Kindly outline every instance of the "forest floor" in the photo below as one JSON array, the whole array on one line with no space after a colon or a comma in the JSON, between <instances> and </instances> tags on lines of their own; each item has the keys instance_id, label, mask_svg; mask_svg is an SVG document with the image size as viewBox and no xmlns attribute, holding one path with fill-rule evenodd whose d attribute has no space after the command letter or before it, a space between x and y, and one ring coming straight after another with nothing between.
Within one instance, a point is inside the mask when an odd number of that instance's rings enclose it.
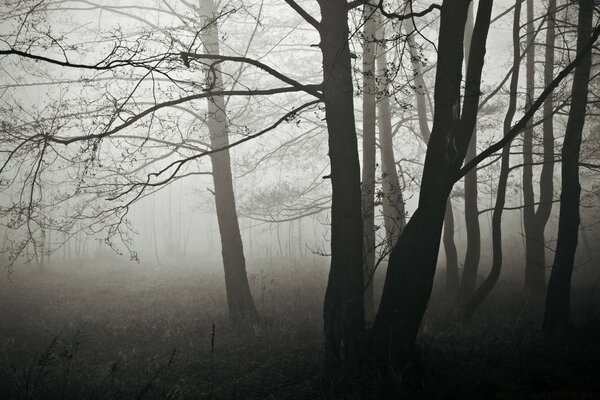
<instances>
[{"instance_id":1,"label":"forest floor","mask_svg":"<svg viewBox=\"0 0 600 400\"><path fill-rule=\"evenodd\" d=\"M209 271L179 266L162 268L132 264L53 269L41 273L30 266L25 266L10 278L0 278L0 399L274 399L381 398L381 380L368 369L354 374L326 373L323 368L321 307L328 268L318 264L281 266L275 270L262 270L259 264L250 265L250 280L263 323L251 331L237 332L231 328L226 318L222 274L216 266ZM402 384L397 398L600 398L600 323L598 319L581 319L569 338L557 343L546 344L539 333L540 307L526 303L517 290L506 284L497 289L473 322L465 326L456 322L441 294L434 296L422 328L417 352L411 365L401 374ZM596 315L600 301L587 293L584 301L577 303L581 313Z\"/></svg>"}]
</instances>

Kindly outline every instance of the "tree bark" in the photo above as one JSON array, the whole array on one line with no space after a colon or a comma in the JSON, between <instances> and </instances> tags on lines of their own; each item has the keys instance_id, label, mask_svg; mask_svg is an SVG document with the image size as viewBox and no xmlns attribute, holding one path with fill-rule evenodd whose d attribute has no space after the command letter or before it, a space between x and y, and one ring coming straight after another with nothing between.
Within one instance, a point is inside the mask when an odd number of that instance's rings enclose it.
<instances>
[{"instance_id":1,"label":"tree bark","mask_svg":"<svg viewBox=\"0 0 600 400\"><path fill-rule=\"evenodd\" d=\"M436 79L434 124L426 155L418 208L401 235L391 254L380 306L371 334L371 350L375 358L382 364L405 364L413 349L418 329L431 293L447 200L456 176L463 162L472 134L477 114L482 69L493 1L484 0L480 2L467 74L462 119L460 113L464 31L470 0L444 0L441 9L438 61Z\"/></svg>"},{"instance_id":2,"label":"tree bark","mask_svg":"<svg viewBox=\"0 0 600 400\"><path fill-rule=\"evenodd\" d=\"M464 265L460 288L460 292L461 303L463 303L472 297L475 290L477 278L481 247L481 240L478 205L477 169L474 168L466 174L464 180L464 205L466 234L467 242ZM470 53L470 45L472 41L473 23L473 3L470 3L469 12L465 29L465 65L468 65L468 61ZM466 161L470 160L477 155L477 128L475 127L466 155Z\"/></svg>"},{"instance_id":3,"label":"tree bark","mask_svg":"<svg viewBox=\"0 0 600 400\"><path fill-rule=\"evenodd\" d=\"M505 204L506 196L506 190L510 169L510 155L511 141L503 148L501 156L501 167L492 219L492 266L489 274L479 287L474 292L470 297L463 299L462 316L464 320L469 320L496 284L501 272L503 255L502 250L502 216ZM520 51L520 26L521 6L522 0L516 0L515 3L513 23L513 72L510 83L509 102L503 125L504 135L507 135L510 130L516 109L517 103L517 94L519 77Z\"/></svg>"},{"instance_id":4,"label":"tree bark","mask_svg":"<svg viewBox=\"0 0 600 400\"><path fill-rule=\"evenodd\" d=\"M318 0L320 6L322 19L320 24L321 48L323 59L323 95L328 133L332 188L331 233L331 264L324 304L325 357L330 363L345 360L351 363L359 357L364 325L363 290L364 281L363 270L363 235L361 206L360 171L353 102L353 87L350 50L348 42L349 34L347 4L346 0Z\"/></svg>"},{"instance_id":5,"label":"tree bark","mask_svg":"<svg viewBox=\"0 0 600 400\"><path fill-rule=\"evenodd\" d=\"M523 222L525 237L525 251L526 257L524 286L527 293L540 296L545 290L544 244L543 231L545 224L541 224L536 218L535 197L533 182L533 140L534 132L532 119L530 119L524 132L523 139L523 167L522 171L523 201ZM526 109L530 108L535 96L535 52L533 19L534 21L534 9L533 0L527 0L527 10L526 39L528 48L526 55Z\"/></svg>"},{"instance_id":6,"label":"tree bark","mask_svg":"<svg viewBox=\"0 0 600 400\"><path fill-rule=\"evenodd\" d=\"M452 208L452 203L450 198L448 198L444 217L443 234L443 242L446 259L446 279L445 286L446 294L454 305L458 298L459 286L458 255L456 245L454 239L455 227L454 216Z\"/></svg>"},{"instance_id":7,"label":"tree bark","mask_svg":"<svg viewBox=\"0 0 600 400\"><path fill-rule=\"evenodd\" d=\"M546 286L545 277L546 262L545 257L545 228L550 216L553 204L554 187L553 183L554 175L554 158L553 95L549 94L544 103L543 114L543 162L539 185L540 189L539 204L533 218L533 223L528 228L526 238L527 245L526 252L526 277L525 285L532 293L543 294ZM545 50L544 77L545 86L549 85L554 75L555 29L556 0L548 0L548 11ZM527 267L531 273L527 274Z\"/></svg>"},{"instance_id":8,"label":"tree bark","mask_svg":"<svg viewBox=\"0 0 600 400\"><path fill-rule=\"evenodd\" d=\"M416 104L421 138L427 146L431 133L427 116L427 107L426 103L427 87L423 77L418 49L414 36L416 29L413 20L409 18L403 24L407 38L407 42L411 57L411 62L413 73L415 89ZM458 259L456 246L454 238L455 226L451 199L448 199L444 218L443 233L443 242L446 259L446 292L449 298L454 301L458 298L459 282ZM408 2L405 8L405 14L410 12L410 5Z\"/></svg>"},{"instance_id":9,"label":"tree bark","mask_svg":"<svg viewBox=\"0 0 600 400\"><path fill-rule=\"evenodd\" d=\"M222 249L222 256L224 269L226 293L228 305L229 316L233 323L253 324L258 322L258 314L249 287L242 241L235 203L231 166L230 154L228 149L210 154L214 187L215 202ZM211 148L217 149L226 147L229 143L227 120L225 105L225 100L223 96L208 97L208 114L207 123L209 131ZM202 33L204 45L208 54L219 54L219 40L218 27L214 20L216 13L214 2L211 0L207 11L207 18ZM221 71L217 65L213 65L207 72L207 80L214 90L222 90L223 85Z\"/></svg>"},{"instance_id":10,"label":"tree bark","mask_svg":"<svg viewBox=\"0 0 600 400\"><path fill-rule=\"evenodd\" d=\"M562 150L560 214L556 252L549 282L543 326L544 331L549 334L554 333L566 332L569 326L570 308L570 286L575 254L578 241L578 234L580 218L579 207L581 187L579 181L579 157L582 134L585 122L589 80L592 60L590 52L582 60L575 70L571 96L571 105ZM580 0L579 5L579 11L577 45L578 52L582 52L591 35L594 10L594 0Z\"/></svg>"},{"instance_id":11,"label":"tree bark","mask_svg":"<svg viewBox=\"0 0 600 400\"><path fill-rule=\"evenodd\" d=\"M391 114L391 106L388 94L389 90L389 80L387 76L387 54L385 49L382 48L377 51L376 62L379 79L379 92L381 95L377 103L377 118L379 130L379 137L382 177L382 191L383 193L382 204L384 219L384 224L386 231L386 237L390 247L393 247L397 240L406 223L404 199L400 185L399 180L394 153ZM383 26L381 23L376 33L378 42L382 41L384 37Z\"/></svg>"},{"instance_id":12,"label":"tree bark","mask_svg":"<svg viewBox=\"0 0 600 400\"><path fill-rule=\"evenodd\" d=\"M362 184L361 182L364 239L363 243L364 261L364 277L365 281L364 302L365 318L368 322L373 320L375 311L372 275L374 274L375 260L375 222L374 218L375 198L376 139L376 99L375 62L377 45L375 35L376 31L375 6L364 5L364 38L362 66L363 70L363 95L362 99L363 119L362 123L363 129L363 145Z\"/></svg>"}]
</instances>

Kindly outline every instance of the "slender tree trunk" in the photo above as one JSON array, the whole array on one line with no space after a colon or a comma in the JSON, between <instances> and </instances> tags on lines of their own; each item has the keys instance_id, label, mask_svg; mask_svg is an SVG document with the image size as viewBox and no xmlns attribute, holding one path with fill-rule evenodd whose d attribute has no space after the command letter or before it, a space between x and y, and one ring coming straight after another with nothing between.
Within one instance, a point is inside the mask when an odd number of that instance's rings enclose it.
<instances>
[{"instance_id":1,"label":"slender tree trunk","mask_svg":"<svg viewBox=\"0 0 600 400\"><path fill-rule=\"evenodd\" d=\"M233 323L258 323L258 314L250 290L246 270L245 260L233 188L230 154L228 149L211 154L212 171L214 186L215 202L222 248L222 253L229 315ZM225 102L223 96L208 97L208 114L207 123L209 130L211 148L216 149L226 147L229 143L227 120L225 109ZM219 54L219 37L217 25L213 18L216 14L214 2L210 0L210 6L207 14L208 18L202 33L205 46L208 54ZM223 87L221 71L218 66L213 66L207 73L207 80L212 87L218 90Z\"/></svg>"},{"instance_id":2,"label":"slender tree trunk","mask_svg":"<svg viewBox=\"0 0 600 400\"><path fill-rule=\"evenodd\" d=\"M445 0L441 8L438 60L436 79L434 124L426 155L418 208L401 235L391 254L380 306L372 329L371 350L380 363L387 364L391 362L405 364L413 349L417 333L431 293L447 200L457 173L464 160L475 124L477 114L482 68L493 0L480 0L474 32L474 40L468 65L462 119L460 113L464 29L470 0Z\"/></svg>"},{"instance_id":3,"label":"slender tree trunk","mask_svg":"<svg viewBox=\"0 0 600 400\"><path fill-rule=\"evenodd\" d=\"M391 114L391 106L388 94L389 88L389 80L387 74L387 54L385 48L380 48L377 52L376 62L379 80L379 92L381 96L378 101L377 106L377 118L379 130L379 138L382 176L382 204L386 237L389 244L390 248L394 246L401 232L406 224L404 200L399 180L394 153ZM382 41L384 37L383 24L380 25L376 32L378 41Z\"/></svg>"},{"instance_id":4,"label":"slender tree trunk","mask_svg":"<svg viewBox=\"0 0 600 400\"><path fill-rule=\"evenodd\" d=\"M543 115L543 162L540 179L540 188L539 203L531 225L528 229L526 239L528 243L526 258L531 273L526 276L526 285L531 282L530 290L542 295L546 287L545 278L545 228L552 210L554 189L553 181L554 177L554 158L553 97L551 93L544 102ZM553 78L554 70L556 0L548 0L548 12L545 49L544 78L545 86L549 85ZM527 281L527 276L531 277Z\"/></svg>"},{"instance_id":5,"label":"slender tree trunk","mask_svg":"<svg viewBox=\"0 0 600 400\"><path fill-rule=\"evenodd\" d=\"M446 278L445 287L446 293L453 303L457 299L459 287L458 254L454 239L455 227L454 215L452 209L452 203L450 197L448 197L445 210L443 230L443 242L446 259Z\"/></svg>"},{"instance_id":6,"label":"slender tree trunk","mask_svg":"<svg viewBox=\"0 0 600 400\"><path fill-rule=\"evenodd\" d=\"M469 320L490 292L495 285L500 275L502 267L502 216L505 204L506 196L506 190L510 169L510 155L511 143L509 143L502 149L501 162L501 167L492 219L492 266L489 274L483 282L469 298L465 298L463 304L462 315L465 320ZM510 130L516 109L517 101L517 95L519 76L520 52L520 26L521 6L522 0L516 0L515 5L513 23L513 73L511 77L508 108L505 117L503 127L505 136Z\"/></svg>"},{"instance_id":7,"label":"slender tree trunk","mask_svg":"<svg viewBox=\"0 0 600 400\"><path fill-rule=\"evenodd\" d=\"M376 96L375 61L377 44L375 40L376 24L375 7L366 5L364 9L364 21L363 70L363 95L362 99L363 119L363 147L362 184L361 182L364 240L363 244L365 285L364 300L365 320L373 321L375 311L372 276L374 272L375 260L375 231L374 210L376 154Z\"/></svg>"},{"instance_id":8,"label":"slender tree trunk","mask_svg":"<svg viewBox=\"0 0 600 400\"><path fill-rule=\"evenodd\" d=\"M578 234L580 218L579 207L581 187L579 181L579 158L582 133L585 122L592 57L590 52L575 70L571 96L571 104L562 151L562 163L561 172L562 176L559 224L556 252L549 282L543 328L546 333L558 333L567 331L569 326L570 308L570 286L575 254L578 241ZM594 0L580 0L579 5L579 12L577 46L578 52L582 52L591 35L594 10Z\"/></svg>"},{"instance_id":9,"label":"slender tree trunk","mask_svg":"<svg viewBox=\"0 0 600 400\"><path fill-rule=\"evenodd\" d=\"M530 120L524 132L523 143L523 174L522 178L523 194L523 222L525 238L525 250L526 258L524 283L526 292L535 295L540 295L544 293L545 287L544 242L543 229L545 224L540 224L536 217L535 198L533 183L533 138L534 134L533 121ZM534 28L533 23L534 17L534 9L533 0L527 0L527 14L526 35L528 48L526 55L526 109L530 108L535 96L535 61Z\"/></svg>"},{"instance_id":10,"label":"slender tree trunk","mask_svg":"<svg viewBox=\"0 0 600 400\"><path fill-rule=\"evenodd\" d=\"M460 291L461 304L472 297L475 290L480 258L481 244L481 240L478 205L478 184L477 169L475 168L466 174L464 180L465 206L465 221L467 244ZM469 12L465 29L465 65L468 65L473 28L473 3L470 3ZM470 160L477 155L477 128L475 127L469 146L467 150L466 161Z\"/></svg>"},{"instance_id":11,"label":"slender tree trunk","mask_svg":"<svg viewBox=\"0 0 600 400\"><path fill-rule=\"evenodd\" d=\"M364 329L363 287L364 283L363 268L363 231L362 224L359 158L354 116L352 71L349 45L348 8L346 0L318 0L321 11L320 33L324 80L323 97L325 104L325 117L327 122L331 168L332 194L331 229L331 265L325 297L324 310L325 351L327 360L334 363L342 359L352 362L360 357L359 347Z\"/></svg>"}]
</instances>

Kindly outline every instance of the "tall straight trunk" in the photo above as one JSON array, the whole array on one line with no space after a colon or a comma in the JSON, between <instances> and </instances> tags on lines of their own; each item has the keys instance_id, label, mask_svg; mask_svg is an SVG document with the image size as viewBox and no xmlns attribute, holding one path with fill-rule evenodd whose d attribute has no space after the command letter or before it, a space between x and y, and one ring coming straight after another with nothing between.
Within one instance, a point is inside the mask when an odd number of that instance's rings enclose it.
<instances>
[{"instance_id":1,"label":"tall straight trunk","mask_svg":"<svg viewBox=\"0 0 600 400\"><path fill-rule=\"evenodd\" d=\"M579 207L581 187L579 181L579 158L582 133L585 122L592 57L589 52L575 70L571 96L571 104L562 151L560 212L556 252L549 282L543 328L546 333L558 333L567 331L569 326L570 308L570 286L575 254L578 241L578 234L580 218ZM594 0L580 0L579 5L579 10L577 46L578 52L582 52L591 35L594 10Z\"/></svg>"},{"instance_id":2,"label":"tall straight trunk","mask_svg":"<svg viewBox=\"0 0 600 400\"><path fill-rule=\"evenodd\" d=\"M510 155L511 143L509 143L502 149L501 160L501 167L492 219L492 266L489 274L483 282L471 296L463 299L462 312L462 316L465 320L469 320L493 288L498 280L502 267L502 216L506 200L506 190L510 169ZM521 6L522 0L515 0L512 37L513 39L513 72L511 77L508 108L504 120L503 128L505 136L510 131L517 104L517 94L519 77L520 51L520 26Z\"/></svg>"},{"instance_id":3,"label":"tall straight trunk","mask_svg":"<svg viewBox=\"0 0 600 400\"><path fill-rule=\"evenodd\" d=\"M470 0L444 0L441 9L438 60L436 79L434 122L425 161L418 208L402 233L391 254L380 306L371 333L371 350L380 363L405 364L413 349L418 329L431 293L447 200L455 179L464 160L475 124L479 102L481 75L493 1L483 0L479 3L478 14L475 26L466 82L462 118L460 111L464 31Z\"/></svg>"},{"instance_id":4,"label":"tall straight trunk","mask_svg":"<svg viewBox=\"0 0 600 400\"><path fill-rule=\"evenodd\" d=\"M221 242L227 300L230 319L235 323L258 323L258 314L250 290L248 281L244 254L234 195L230 155L228 149L211 154L212 172L216 210ZM208 114L207 123L209 130L211 148L217 149L226 147L229 143L225 101L223 96L208 97ZM214 2L211 0L207 12L207 20L202 33L202 38L208 54L219 54L219 37L217 23L213 20L216 13ZM218 66L213 66L207 73L207 80L214 90L222 90L223 86L221 71Z\"/></svg>"},{"instance_id":5,"label":"tall straight trunk","mask_svg":"<svg viewBox=\"0 0 600 400\"><path fill-rule=\"evenodd\" d=\"M533 138L534 134L533 121L530 120L524 132L523 141L523 173L522 177L523 197L523 222L525 238L525 252L526 256L524 285L527 293L534 294L543 294L545 290L545 275L543 225L540 232L540 224L536 221L535 196L533 182ZM528 49L526 55L526 106L528 110L535 96L535 54L533 21L534 17L534 7L533 0L527 0L527 12L526 37Z\"/></svg>"},{"instance_id":6,"label":"tall straight trunk","mask_svg":"<svg viewBox=\"0 0 600 400\"><path fill-rule=\"evenodd\" d=\"M480 259L481 243L481 238L478 205L477 169L474 168L466 174L464 180L464 207L466 234L467 242L464 265L460 288L460 292L461 303L463 303L472 297L475 290ZM468 65L468 61L470 53L469 50L472 39L473 25L473 3L470 3L469 12L465 29L465 65ZM477 153L477 128L475 127L466 155L466 162L475 157Z\"/></svg>"},{"instance_id":7,"label":"tall straight trunk","mask_svg":"<svg viewBox=\"0 0 600 400\"><path fill-rule=\"evenodd\" d=\"M331 264L324 304L325 353L328 361L334 363L341 359L351 362L358 359L364 328L363 281L363 237L360 182L360 169L357 139L355 128L351 58L348 41L349 37L347 2L343 0L318 0L322 17L320 25L321 48L323 59L323 96L328 133L332 188L331 233Z\"/></svg>"},{"instance_id":8,"label":"tall straight trunk","mask_svg":"<svg viewBox=\"0 0 600 400\"><path fill-rule=\"evenodd\" d=\"M375 311L372 279L375 263L375 231L374 210L376 154L376 97L375 62L377 45L375 40L376 26L375 6L364 6L364 32L363 59L363 95L362 99L363 119L363 147L362 184L361 182L364 240L363 244L365 285L364 300L365 320L372 321Z\"/></svg>"},{"instance_id":9,"label":"tall straight trunk","mask_svg":"<svg viewBox=\"0 0 600 400\"><path fill-rule=\"evenodd\" d=\"M525 285L528 290L535 293L543 294L546 285L545 280L545 269L546 265L545 254L545 228L550 216L552 208L554 187L553 183L554 173L554 160L553 95L549 94L544 103L543 114L543 162L539 185L539 204L530 225L526 231L526 268ZM549 85L553 78L554 70L556 0L549 0L545 48L544 77L545 86Z\"/></svg>"},{"instance_id":10,"label":"tall straight trunk","mask_svg":"<svg viewBox=\"0 0 600 400\"><path fill-rule=\"evenodd\" d=\"M391 114L391 107L389 98L386 94L389 90L389 80L386 75L387 61L386 49L382 48L377 51L376 62L379 81L379 92L381 95L377 103L377 117L379 132L379 137L382 177L382 191L383 193L382 204L386 237L390 247L393 247L406 223L404 200L399 180L394 153ZM378 42L384 39L383 25L381 23L376 33Z\"/></svg>"},{"instance_id":11,"label":"tall straight trunk","mask_svg":"<svg viewBox=\"0 0 600 400\"><path fill-rule=\"evenodd\" d=\"M415 90L416 104L421 138L427 146L431 133L427 116L427 105L426 101L427 89L423 76L418 48L415 40L416 28L412 19L407 19L403 24L407 38L407 42L411 57L411 62L413 73ZM454 237L455 227L454 218L451 200L448 199L444 218L443 233L443 242L446 259L446 292L450 298L454 301L457 297L459 286L458 256ZM408 2L405 8L406 13L410 12L410 5Z\"/></svg>"}]
</instances>

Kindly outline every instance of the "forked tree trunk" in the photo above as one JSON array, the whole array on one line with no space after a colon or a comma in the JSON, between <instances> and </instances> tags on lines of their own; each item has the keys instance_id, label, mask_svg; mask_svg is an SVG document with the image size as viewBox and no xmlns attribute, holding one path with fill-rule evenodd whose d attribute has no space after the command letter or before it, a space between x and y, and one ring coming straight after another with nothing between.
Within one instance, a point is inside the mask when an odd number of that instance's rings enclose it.
<instances>
[{"instance_id":1,"label":"forked tree trunk","mask_svg":"<svg viewBox=\"0 0 600 400\"><path fill-rule=\"evenodd\" d=\"M558 333L567 331L569 326L570 308L570 288L575 254L578 241L578 234L580 218L579 207L581 187L579 181L579 158L582 133L585 124L586 110L588 99L588 87L592 60L591 53L587 53L575 71L571 95L571 106L563 144L561 174L562 174L560 210L558 234L556 251L547 292L546 305L543 327L546 333ZM591 35L594 10L594 0L580 0L579 5L579 12L577 46L578 52L582 52Z\"/></svg>"},{"instance_id":2,"label":"forked tree trunk","mask_svg":"<svg viewBox=\"0 0 600 400\"><path fill-rule=\"evenodd\" d=\"M375 223L374 219L375 197L376 140L376 97L375 62L377 45L375 37L376 29L376 22L375 7L365 5L364 11L364 24L363 67L363 95L362 99L363 119L363 147L362 184L361 182L364 240L363 244L365 287L364 295L365 317L366 321L373 321L375 310L372 276L374 272L375 262Z\"/></svg>"},{"instance_id":3,"label":"forked tree trunk","mask_svg":"<svg viewBox=\"0 0 600 400\"><path fill-rule=\"evenodd\" d=\"M479 5L470 60L467 75L462 119L460 113L464 31L470 0L445 0L441 8L438 61L436 79L434 124L426 155L418 208L401 235L391 254L380 306L371 335L371 351L381 364L404 364L410 356L423 315L431 293L447 200L456 176L463 162L476 120L485 46L493 1L482 0Z\"/></svg>"},{"instance_id":4,"label":"forked tree trunk","mask_svg":"<svg viewBox=\"0 0 600 400\"><path fill-rule=\"evenodd\" d=\"M496 199L492 216L492 266L489 274L479 287L467 298L463 298L462 313L463 320L469 320L490 292L498 280L502 267L502 216L506 199L506 190L510 169L510 157L511 141L503 148L501 158L501 166L496 195ZM505 117L503 127L504 135L507 135L510 130L516 109L517 101L517 95L519 76L520 52L520 26L521 6L522 0L515 0L515 5L513 23L513 72L511 77L508 108Z\"/></svg>"},{"instance_id":5,"label":"forked tree trunk","mask_svg":"<svg viewBox=\"0 0 600 400\"><path fill-rule=\"evenodd\" d=\"M325 351L327 360L332 364L344 359L351 363L359 358L364 326L363 287L364 283L363 268L363 231L362 224L359 158L354 116L352 71L349 45L348 8L346 0L318 0L322 17L320 25L321 48L323 59L323 96L328 133L332 188L331 233L331 264L324 304Z\"/></svg>"},{"instance_id":6,"label":"forked tree trunk","mask_svg":"<svg viewBox=\"0 0 600 400\"><path fill-rule=\"evenodd\" d=\"M230 155L228 149L211 154L212 171L216 209L222 248L222 252L229 316L234 323L251 324L258 322L258 314L250 290L247 276L245 260L234 196ZM207 123L209 130L211 149L225 148L229 143L227 120L225 109L225 101L223 96L208 97L208 114ZM202 34L207 54L219 54L219 38L217 25L214 20L216 12L213 0L209 0L210 6L206 8L207 18ZM207 80L214 90L222 90L223 85L221 72L217 64L207 71Z\"/></svg>"}]
</instances>

